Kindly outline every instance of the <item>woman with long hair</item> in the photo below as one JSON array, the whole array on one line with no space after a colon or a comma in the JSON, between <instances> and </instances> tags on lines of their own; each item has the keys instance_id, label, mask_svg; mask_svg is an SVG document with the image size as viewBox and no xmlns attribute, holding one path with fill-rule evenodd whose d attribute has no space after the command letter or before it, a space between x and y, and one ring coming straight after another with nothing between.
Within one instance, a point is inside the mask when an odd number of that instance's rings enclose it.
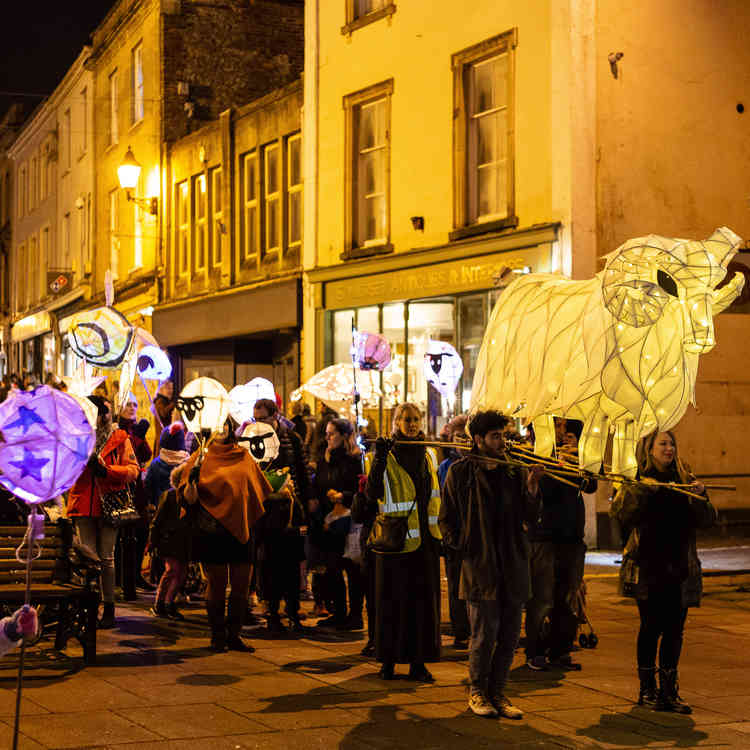
<instances>
[{"instance_id":1,"label":"woman with long hair","mask_svg":"<svg viewBox=\"0 0 750 750\"><path fill-rule=\"evenodd\" d=\"M677 671L683 640L683 634L688 606L699 606L702 590L701 567L696 548L696 528L708 528L715 523L717 515L705 492L704 486L679 457L676 438L671 431L652 433L639 443L639 484L624 483L613 502L612 513L623 526L630 529L620 574L622 594L635 596L640 616L640 627L637 643L637 655L640 689L638 702L661 710L688 714L692 708L681 700L678 692ZM667 483L682 484L697 498L667 487ZM656 660L657 648L659 653L659 689L656 683Z\"/></svg>"},{"instance_id":2,"label":"woman with long hair","mask_svg":"<svg viewBox=\"0 0 750 750\"><path fill-rule=\"evenodd\" d=\"M252 528L264 512L263 502L273 490L258 465L246 450L238 445L232 420L228 417L222 432L211 438L204 456L199 448L187 461L172 472L172 483L177 489L179 498L189 506L194 521L193 558L202 563L208 581L206 605L211 632L211 648L216 651L232 650L250 652L255 649L241 641L240 634L245 615L248 609ZM225 619L225 602L227 579L230 585L227 613Z\"/></svg>"},{"instance_id":3,"label":"woman with long hair","mask_svg":"<svg viewBox=\"0 0 750 750\"><path fill-rule=\"evenodd\" d=\"M351 508L354 495L357 491L362 467L360 450L355 441L354 427L347 419L335 418L328 422L325 429L326 449L316 466L313 499L309 502L310 517L309 528L325 550L326 570L322 584L326 596L333 602L334 612L328 619L319 621L318 626L333 626L341 630L357 630L363 627L362 610L364 598L360 562L344 557L346 540L351 528ZM348 585L349 610L347 615L347 586L344 581L345 572Z\"/></svg>"},{"instance_id":4,"label":"woman with long hair","mask_svg":"<svg viewBox=\"0 0 750 750\"><path fill-rule=\"evenodd\" d=\"M370 543L375 552L375 579L376 619L374 631L375 657L382 665L380 677L393 680L395 663L410 663L409 679L427 682L435 681L424 664L438 661L440 657L440 629L439 530L437 524L440 501L436 456L423 445L422 415L418 405L404 402L394 410L392 439L378 438L368 475L367 494L373 501L377 501L380 514L391 519L406 519L406 536L398 551L383 551L394 540L376 539L377 522Z\"/></svg>"}]
</instances>

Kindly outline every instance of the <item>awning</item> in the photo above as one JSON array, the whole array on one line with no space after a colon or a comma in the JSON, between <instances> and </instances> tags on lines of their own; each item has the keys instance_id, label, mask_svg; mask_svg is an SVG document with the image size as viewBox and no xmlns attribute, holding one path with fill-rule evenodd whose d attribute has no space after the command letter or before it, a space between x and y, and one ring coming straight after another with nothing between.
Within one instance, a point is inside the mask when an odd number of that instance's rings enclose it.
<instances>
[{"instance_id":1,"label":"awning","mask_svg":"<svg viewBox=\"0 0 750 750\"><path fill-rule=\"evenodd\" d=\"M45 311L41 311L23 318L12 325L11 332L11 338L12 342L17 343L50 331L51 329L51 319L49 313Z\"/></svg>"},{"instance_id":2,"label":"awning","mask_svg":"<svg viewBox=\"0 0 750 750\"><path fill-rule=\"evenodd\" d=\"M153 309L152 332L162 347L240 336L286 328L293 328L299 326L299 279L293 279L232 293L212 295L198 301L176 304Z\"/></svg>"}]
</instances>

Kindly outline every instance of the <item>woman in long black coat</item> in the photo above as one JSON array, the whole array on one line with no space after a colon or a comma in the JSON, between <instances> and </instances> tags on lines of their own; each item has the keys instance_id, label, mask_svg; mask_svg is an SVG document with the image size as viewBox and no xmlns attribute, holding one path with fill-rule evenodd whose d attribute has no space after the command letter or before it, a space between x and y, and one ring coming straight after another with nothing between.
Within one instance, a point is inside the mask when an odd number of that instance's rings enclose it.
<instances>
[{"instance_id":1,"label":"woman in long black coat","mask_svg":"<svg viewBox=\"0 0 750 750\"><path fill-rule=\"evenodd\" d=\"M419 520L420 545L412 551L397 553L376 553L375 558L375 596L376 600L375 657L382 665L380 676L384 679L393 679L395 663L410 663L409 679L432 682L433 678L424 663L440 661L440 608L439 543L430 532L428 507L433 488L433 477L424 446L418 443L425 439L421 429L422 414L415 404L405 403L398 406L394 415L394 431L391 440L380 438L376 441L374 459L368 477L367 494L373 501L385 497L384 479L388 454L392 454L398 464L411 478L416 492L416 508Z\"/></svg>"}]
</instances>

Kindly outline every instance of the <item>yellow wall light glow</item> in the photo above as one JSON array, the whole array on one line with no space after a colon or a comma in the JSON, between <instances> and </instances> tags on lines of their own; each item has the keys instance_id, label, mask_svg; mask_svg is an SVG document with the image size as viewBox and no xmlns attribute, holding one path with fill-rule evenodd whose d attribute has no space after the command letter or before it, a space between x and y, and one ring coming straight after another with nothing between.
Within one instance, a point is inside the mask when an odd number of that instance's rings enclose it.
<instances>
[{"instance_id":1,"label":"yellow wall light glow","mask_svg":"<svg viewBox=\"0 0 750 750\"><path fill-rule=\"evenodd\" d=\"M609 432L613 431L612 471L633 477L636 471L635 447L639 439L656 429L666 430L677 424L694 398L699 355L712 349L715 344L713 316L727 308L742 290L744 278L738 273L717 290L726 275L727 267L743 240L730 230L722 227L705 241L674 239L653 235L629 240L607 256L605 268L589 281L571 281L555 274L533 274L520 277L507 287L494 307L477 361L470 410L501 409L509 402L517 407L508 411L534 423L537 454L551 456L554 446L554 415L581 420L584 424L579 450L580 468L599 472Z\"/></svg>"}]
</instances>

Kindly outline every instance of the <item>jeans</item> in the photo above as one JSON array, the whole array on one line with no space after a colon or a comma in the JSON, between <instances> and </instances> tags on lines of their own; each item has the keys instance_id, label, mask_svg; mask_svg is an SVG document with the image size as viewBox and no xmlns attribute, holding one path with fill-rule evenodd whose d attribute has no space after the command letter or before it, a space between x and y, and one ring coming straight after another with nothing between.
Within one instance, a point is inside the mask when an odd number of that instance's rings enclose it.
<instances>
[{"instance_id":1,"label":"jeans","mask_svg":"<svg viewBox=\"0 0 750 750\"><path fill-rule=\"evenodd\" d=\"M448 586L449 615L452 627L453 635L456 640L465 641L469 639L471 631L466 602L459 598L459 587L462 562L460 557L447 549L445 559L445 568Z\"/></svg>"},{"instance_id":2,"label":"jeans","mask_svg":"<svg viewBox=\"0 0 750 750\"><path fill-rule=\"evenodd\" d=\"M114 603L114 591L115 577L114 554L118 530L111 526L104 523L102 517L74 517L75 528L78 541L96 551L101 560L102 566L101 579L102 599L103 603Z\"/></svg>"},{"instance_id":3,"label":"jeans","mask_svg":"<svg viewBox=\"0 0 750 750\"><path fill-rule=\"evenodd\" d=\"M163 560L165 566L165 570L160 579L156 593L156 601L168 605L172 603L175 596L185 581L187 573L187 563L181 561L174 557L167 556Z\"/></svg>"},{"instance_id":4,"label":"jeans","mask_svg":"<svg viewBox=\"0 0 750 750\"><path fill-rule=\"evenodd\" d=\"M471 633L469 660L469 672L472 689L480 690L487 695L496 691L503 692L520 634L523 606L521 602L510 601L502 592L495 600L467 601Z\"/></svg>"},{"instance_id":5,"label":"jeans","mask_svg":"<svg viewBox=\"0 0 750 750\"><path fill-rule=\"evenodd\" d=\"M677 669L683 641L683 634L687 611L682 605L682 595L680 583L661 587L649 586L649 599L637 599L641 623L637 643L638 668L653 668L655 664L657 648L659 646L659 666L663 669Z\"/></svg>"}]
</instances>

